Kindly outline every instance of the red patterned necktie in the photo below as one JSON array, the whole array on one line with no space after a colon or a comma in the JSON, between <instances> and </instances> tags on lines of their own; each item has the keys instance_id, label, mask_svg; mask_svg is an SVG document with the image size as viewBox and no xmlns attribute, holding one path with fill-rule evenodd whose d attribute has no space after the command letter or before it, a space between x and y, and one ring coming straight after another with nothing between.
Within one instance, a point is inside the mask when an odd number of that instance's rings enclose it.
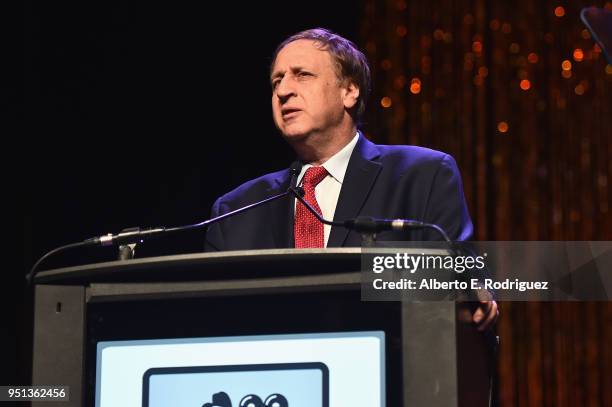
<instances>
[{"instance_id":1,"label":"red patterned necktie","mask_svg":"<svg viewBox=\"0 0 612 407\"><path fill-rule=\"evenodd\" d=\"M294 232L295 248L320 248L324 247L324 225L299 201L297 201L295 212ZM328 174L327 170L321 166L316 167L311 167L306 170L303 180L302 187L305 191L304 200L307 202L320 214L322 213L315 196L315 188Z\"/></svg>"}]
</instances>

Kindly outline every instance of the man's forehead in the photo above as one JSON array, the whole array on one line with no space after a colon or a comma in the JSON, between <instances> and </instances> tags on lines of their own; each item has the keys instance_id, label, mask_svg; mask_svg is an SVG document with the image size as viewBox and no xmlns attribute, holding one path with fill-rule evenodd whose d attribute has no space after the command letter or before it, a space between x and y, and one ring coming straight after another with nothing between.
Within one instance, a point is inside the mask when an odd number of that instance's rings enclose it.
<instances>
[{"instance_id":1,"label":"man's forehead","mask_svg":"<svg viewBox=\"0 0 612 407\"><path fill-rule=\"evenodd\" d=\"M317 41L305 39L299 39L288 44L280 50L275 59L272 71L272 76L290 70L312 68L323 65L331 64L331 57L327 51Z\"/></svg>"}]
</instances>

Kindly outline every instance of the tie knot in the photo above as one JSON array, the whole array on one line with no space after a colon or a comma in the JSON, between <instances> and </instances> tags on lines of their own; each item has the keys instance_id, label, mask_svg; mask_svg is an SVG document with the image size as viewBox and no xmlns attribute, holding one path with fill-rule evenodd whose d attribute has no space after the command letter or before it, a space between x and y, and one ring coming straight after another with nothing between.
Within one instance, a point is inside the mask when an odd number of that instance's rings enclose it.
<instances>
[{"instance_id":1,"label":"tie knot","mask_svg":"<svg viewBox=\"0 0 612 407\"><path fill-rule=\"evenodd\" d=\"M327 170L322 166L318 166L316 167L311 167L306 170L303 181L303 185L311 185L312 187L316 187L328 174Z\"/></svg>"}]
</instances>

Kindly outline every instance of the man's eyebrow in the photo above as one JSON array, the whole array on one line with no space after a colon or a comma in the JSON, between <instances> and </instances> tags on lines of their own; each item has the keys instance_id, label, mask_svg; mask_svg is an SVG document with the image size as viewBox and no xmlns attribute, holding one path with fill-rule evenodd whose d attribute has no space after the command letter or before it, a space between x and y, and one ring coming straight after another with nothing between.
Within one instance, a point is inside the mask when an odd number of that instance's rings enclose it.
<instances>
[{"instance_id":1,"label":"man's eyebrow","mask_svg":"<svg viewBox=\"0 0 612 407\"><path fill-rule=\"evenodd\" d=\"M275 71L271 76L270 80L272 81L277 78L284 76L284 75L286 71ZM292 66L288 69L293 73L294 73L306 70L306 68L302 66Z\"/></svg>"},{"instance_id":2,"label":"man's eyebrow","mask_svg":"<svg viewBox=\"0 0 612 407\"><path fill-rule=\"evenodd\" d=\"M290 68L293 73L294 73L302 71L307 70L305 67L301 66L293 66Z\"/></svg>"}]
</instances>

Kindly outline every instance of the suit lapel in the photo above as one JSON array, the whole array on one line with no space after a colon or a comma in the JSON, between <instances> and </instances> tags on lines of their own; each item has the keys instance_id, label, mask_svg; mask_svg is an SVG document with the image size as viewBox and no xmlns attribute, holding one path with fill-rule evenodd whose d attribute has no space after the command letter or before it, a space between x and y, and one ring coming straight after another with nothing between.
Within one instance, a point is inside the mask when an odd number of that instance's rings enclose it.
<instances>
[{"instance_id":1,"label":"suit lapel","mask_svg":"<svg viewBox=\"0 0 612 407\"><path fill-rule=\"evenodd\" d=\"M270 220L270 226L275 246L273 247L284 248L293 247L293 232L294 200L291 195L271 203L267 213ZM289 169L275 180L275 186L268 190L270 196L285 192L289 188L290 178Z\"/></svg>"},{"instance_id":2,"label":"suit lapel","mask_svg":"<svg viewBox=\"0 0 612 407\"><path fill-rule=\"evenodd\" d=\"M359 139L351 156L340 192L334 216L334 221L343 221L358 216L360 211L364 204L382 167L380 163L375 160L380 154L376 146L360 134ZM332 227L327 247L339 247L343 245L348 235L348 229L339 227Z\"/></svg>"}]
</instances>

